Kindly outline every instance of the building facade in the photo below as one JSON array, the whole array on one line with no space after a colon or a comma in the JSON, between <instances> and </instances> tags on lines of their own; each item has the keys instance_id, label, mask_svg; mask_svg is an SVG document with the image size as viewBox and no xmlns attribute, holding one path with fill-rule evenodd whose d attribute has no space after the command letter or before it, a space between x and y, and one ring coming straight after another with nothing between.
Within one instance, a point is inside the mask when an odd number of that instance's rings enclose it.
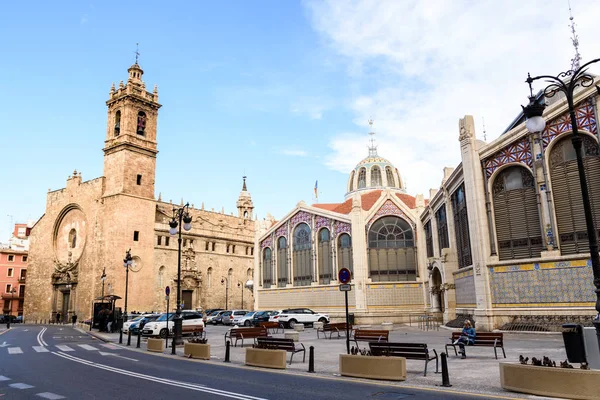
<instances>
[{"instance_id":1,"label":"building facade","mask_svg":"<svg viewBox=\"0 0 600 400\"><path fill-rule=\"evenodd\" d=\"M76 313L80 319L91 317L93 302L104 294L125 297L126 269L122 266L125 253L129 248L134 260L129 272L128 311L164 311L166 307L165 286L171 286L170 304L175 308L177 293L178 240L169 235L169 225L175 209L183 206L155 198L155 180L157 148L158 91L156 85L152 92L146 90L141 67L136 63L128 69L129 77L126 83L112 86L107 100L108 118L104 149L104 175L85 182L76 170L67 180L65 188L48 193L45 213L31 230L29 289L25 302L25 315L30 319L55 319L57 311L66 319ZM192 228L182 236L181 286L184 309L198 309L225 306L226 287L228 283L228 307L241 305L241 290L237 290L237 283L245 284L252 276L254 239L253 204L244 179L243 186L237 204L237 215L205 210L203 204L198 209L191 204ZM246 291L247 305L253 301L251 292ZM123 309L124 303L122 298L115 304Z\"/></svg>"},{"instance_id":2,"label":"building facade","mask_svg":"<svg viewBox=\"0 0 600 400\"><path fill-rule=\"evenodd\" d=\"M2 311L3 315L22 316L24 303L25 291L25 286L27 275L28 253L23 251L9 249L0 249L0 286L2 301Z\"/></svg>"}]
</instances>

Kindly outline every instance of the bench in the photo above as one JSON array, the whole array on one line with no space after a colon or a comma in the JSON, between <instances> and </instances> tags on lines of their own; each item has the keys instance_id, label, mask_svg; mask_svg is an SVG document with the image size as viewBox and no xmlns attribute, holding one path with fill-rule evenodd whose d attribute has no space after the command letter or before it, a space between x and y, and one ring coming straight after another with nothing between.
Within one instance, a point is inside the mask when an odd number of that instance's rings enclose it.
<instances>
[{"instance_id":1,"label":"bench","mask_svg":"<svg viewBox=\"0 0 600 400\"><path fill-rule=\"evenodd\" d=\"M407 359L420 360L424 360L425 362L424 376L426 376L427 370L428 362L434 359L436 360L436 373L438 373L438 356L436 350L432 349L434 355L430 356L427 344L419 343L402 343L380 342L369 342L371 354L375 356L390 356L403 357Z\"/></svg>"},{"instance_id":2,"label":"bench","mask_svg":"<svg viewBox=\"0 0 600 400\"><path fill-rule=\"evenodd\" d=\"M506 356L503 344L503 333L499 332L483 332L481 333L476 333L474 344L465 345L465 347L469 346L494 347L495 358L498 359L497 352L497 348L501 348L505 359ZM452 332L451 343L445 345L446 353L448 352L448 347L454 347L455 355L458 356L456 348L459 344L454 344L460 337L463 332Z\"/></svg>"},{"instance_id":3,"label":"bench","mask_svg":"<svg viewBox=\"0 0 600 400\"><path fill-rule=\"evenodd\" d=\"M387 342L389 337L389 331L385 330L372 330L358 329L354 331L354 338L352 339L356 344L358 348L358 341L366 341Z\"/></svg>"},{"instance_id":4,"label":"bench","mask_svg":"<svg viewBox=\"0 0 600 400\"><path fill-rule=\"evenodd\" d=\"M195 336L200 336L201 338L205 338L206 336L206 332L204 331L204 327L201 325L182 325L182 334L192 334Z\"/></svg>"},{"instance_id":5,"label":"bench","mask_svg":"<svg viewBox=\"0 0 600 400\"><path fill-rule=\"evenodd\" d=\"M242 348L244 344L244 339L255 339L259 337L268 337L268 332L266 328L260 327L251 327L247 328L231 328L225 335L225 343L228 339L231 340L235 339L234 347L236 347L238 340L242 340Z\"/></svg>"},{"instance_id":6,"label":"bench","mask_svg":"<svg viewBox=\"0 0 600 400\"><path fill-rule=\"evenodd\" d=\"M330 333L329 338L330 340L332 335L335 331L337 334L338 338L340 338L340 332L346 333L346 323L327 323L329 324L324 324L323 327L317 329L317 338L319 338L319 332L323 333L326 338L326 333L328 332ZM351 334L353 329L352 325L348 325L348 329Z\"/></svg>"},{"instance_id":7,"label":"bench","mask_svg":"<svg viewBox=\"0 0 600 400\"><path fill-rule=\"evenodd\" d=\"M270 328L272 330L271 333L278 333L280 329L281 328L279 323L277 322L269 321L271 322L263 322L259 323L259 327L261 327L267 329L267 332Z\"/></svg>"},{"instance_id":8,"label":"bench","mask_svg":"<svg viewBox=\"0 0 600 400\"><path fill-rule=\"evenodd\" d=\"M264 337L258 337L256 340L258 344L254 347L282 350L292 353L289 363L291 365L294 354L301 352L303 353L303 364L305 361L305 346L301 343L295 343L293 339L278 338Z\"/></svg>"}]
</instances>

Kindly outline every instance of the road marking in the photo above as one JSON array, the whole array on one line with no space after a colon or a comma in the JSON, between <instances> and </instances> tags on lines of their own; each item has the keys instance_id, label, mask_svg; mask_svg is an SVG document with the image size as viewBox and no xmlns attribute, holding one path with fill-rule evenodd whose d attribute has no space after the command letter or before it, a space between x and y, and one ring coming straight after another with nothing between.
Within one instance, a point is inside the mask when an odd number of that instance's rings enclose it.
<instances>
[{"instance_id":1,"label":"road marking","mask_svg":"<svg viewBox=\"0 0 600 400\"><path fill-rule=\"evenodd\" d=\"M43 346L47 346L47 344L43 339L43 335L47 329L46 327L45 327L41 329L37 336L37 340L40 345Z\"/></svg>"},{"instance_id":2,"label":"road marking","mask_svg":"<svg viewBox=\"0 0 600 400\"><path fill-rule=\"evenodd\" d=\"M117 350L121 348L112 344L101 344L101 346L102 346L109 349L113 350Z\"/></svg>"},{"instance_id":3,"label":"road marking","mask_svg":"<svg viewBox=\"0 0 600 400\"><path fill-rule=\"evenodd\" d=\"M84 344L79 344L78 346L84 349L89 351L90 350L98 350L98 349L90 345Z\"/></svg>"},{"instance_id":4,"label":"road marking","mask_svg":"<svg viewBox=\"0 0 600 400\"><path fill-rule=\"evenodd\" d=\"M46 347L42 346L32 346L35 351L39 353L42 352L49 352L49 351Z\"/></svg>"},{"instance_id":5,"label":"road marking","mask_svg":"<svg viewBox=\"0 0 600 400\"><path fill-rule=\"evenodd\" d=\"M27 329L22 330L25 332L26 332L30 331Z\"/></svg>"},{"instance_id":6,"label":"road marking","mask_svg":"<svg viewBox=\"0 0 600 400\"><path fill-rule=\"evenodd\" d=\"M0 381L5 381L10 380L12 379L5 376L0 375Z\"/></svg>"},{"instance_id":7,"label":"road marking","mask_svg":"<svg viewBox=\"0 0 600 400\"><path fill-rule=\"evenodd\" d=\"M133 361L139 361L139 360L122 356L112 353L105 352L99 351L99 354L105 356L111 356L116 357Z\"/></svg>"},{"instance_id":8,"label":"road marking","mask_svg":"<svg viewBox=\"0 0 600 400\"><path fill-rule=\"evenodd\" d=\"M48 392L42 392L44 393L39 393L35 395L50 400L56 400L66 398L63 396Z\"/></svg>"},{"instance_id":9,"label":"road marking","mask_svg":"<svg viewBox=\"0 0 600 400\"><path fill-rule=\"evenodd\" d=\"M9 348L8 349L8 353L11 354L22 354L23 352L20 347L11 347Z\"/></svg>"},{"instance_id":10,"label":"road marking","mask_svg":"<svg viewBox=\"0 0 600 400\"><path fill-rule=\"evenodd\" d=\"M33 388L34 386L22 383L16 383L8 385L13 388L20 389L26 389Z\"/></svg>"},{"instance_id":11,"label":"road marking","mask_svg":"<svg viewBox=\"0 0 600 400\"><path fill-rule=\"evenodd\" d=\"M179 387L201 392L209 393L220 396L243 400L266 400L266 399L228 391L207 387L204 385L194 384L185 382L177 381L139 373L132 371L112 367L78 358L71 355L58 352L54 352L52 353L63 358L93 367L121 374L129 377L133 377L167 385Z\"/></svg>"},{"instance_id":12,"label":"road marking","mask_svg":"<svg viewBox=\"0 0 600 400\"><path fill-rule=\"evenodd\" d=\"M0 343L0 347L6 347L10 345L9 343L8 345L6 341L4 341L1 345Z\"/></svg>"},{"instance_id":13,"label":"road marking","mask_svg":"<svg viewBox=\"0 0 600 400\"><path fill-rule=\"evenodd\" d=\"M65 352L69 352L74 351L73 349L68 346L64 345L55 345L58 349Z\"/></svg>"}]
</instances>

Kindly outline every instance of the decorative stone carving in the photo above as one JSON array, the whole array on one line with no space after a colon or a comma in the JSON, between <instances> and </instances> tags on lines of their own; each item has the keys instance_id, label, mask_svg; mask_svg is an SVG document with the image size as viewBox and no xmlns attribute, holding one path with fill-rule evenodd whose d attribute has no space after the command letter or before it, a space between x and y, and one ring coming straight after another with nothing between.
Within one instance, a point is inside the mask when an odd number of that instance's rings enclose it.
<instances>
[{"instance_id":1,"label":"decorative stone carving","mask_svg":"<svg viewBox=\"0 0 600 400\"><path fill-rule=\"evenodd\" d=\"M459 141L461 141L475 137L474 136L475 130L473 117L467 114L465 117L459 120Z\"/></svg>"}]
</instances>

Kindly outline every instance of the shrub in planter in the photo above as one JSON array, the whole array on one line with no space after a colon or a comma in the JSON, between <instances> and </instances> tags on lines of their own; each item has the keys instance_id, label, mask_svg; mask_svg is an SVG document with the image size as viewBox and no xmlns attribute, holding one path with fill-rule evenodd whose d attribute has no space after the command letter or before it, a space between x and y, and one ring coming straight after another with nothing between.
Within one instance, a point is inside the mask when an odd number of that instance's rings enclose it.
<instances>
[{"instance_id":1,"label":"shrub in planter","mask_svg":"<svg viewBox=\"0 0 600 400\"><path fill-rule=\"evenodd\" d=\"M371 379L388 380L401 381L406 380L406 359L402 357L372 356L369 350L361 350L357 347L352 347L350 355L344 354L340 354L339 365L341 376L347 376Z\"/></svg>"},{"instance_id":2,"label":"shrub in planter","mask_svg":"<svg viewBox=\"0 0 600 400\"><path fill-rule=\"evenodd\" d=\"M195 337L187 340L189 341L184 344L184 355L189 358L192 358L208 360L210 359L210 346L207 342L206 338Z\"/></svg>"}]
</instances>

